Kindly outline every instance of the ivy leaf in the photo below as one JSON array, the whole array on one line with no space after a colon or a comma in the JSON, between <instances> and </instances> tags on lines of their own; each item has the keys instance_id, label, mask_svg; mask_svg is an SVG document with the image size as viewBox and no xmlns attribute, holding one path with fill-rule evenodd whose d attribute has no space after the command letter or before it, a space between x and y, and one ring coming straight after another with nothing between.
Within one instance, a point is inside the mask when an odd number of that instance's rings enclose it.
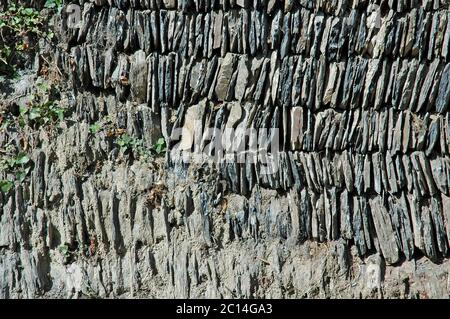
<instances>
[{"instance_id":1,"label":"ivy leaf","mask_svg":"<svg viewBox=\"0 0 450 319\"><path fill-rule=\"evenodd\" d=\"M21 128L25 127L26 123L25 119L22 115L20 118L19 116L19 125Z\"/></svg>"},{"instance_id":2,"label":"ivy leaf","mask_svg":"<svg viewBox=\"0 0 450 319\"><path fill-rule=\"evenodd\" d=\"M28 167L23 170L19 171L16 175L16 179L21 183L24 181L30 170L30 167Z\"/></svg>"},{"instance_id":3,"label":"ivy leaf","mask_svg":"<svg viewBox=\"0 0 450 319\"><path fill-rule=\"evenodd\" d=\"M14 183L10 181L4 180L0 180L0 189L3 193L7 193L11 190L14 185Z\"/></svg>"},{"instance_id":4,"label":"ivy leaf","mask_svg":"<svg viewBox=\"0 0 450 319\"><path fill-rule=\"evenodd\" d=\"M19 109L20 115L24 115L28 112L28 108L24 106L20 106Z\"/></svg>"},{"instance_id":5,"label":"ivy leaf","mask_svg":"<svg viewBox=\"0 0 450 319\"><path fill-rule=\"evenodd\" d=\"M26 48L25 47L23 43L21 44L17 44L16 46L16 50L21 51L22 51Z\"/></svg>"},{"instance_id":6,"label":"ivy leaf","mask_svg":"<svg viewBox=\"0 0 450 319\"><path fill-rule=\"evenodd\" d=\"M63 256L67 256L69 253L69 249L68 245L64 244L60 246L59 247L59 251Z\"/></svg>"},{"instance_id":7,"label":"ivy leaf","mask_svg":"<svg viewBox=\"0 0 450 319\"><path fill-rule=\"evenodd\" d=\"M13 168L16 164L16 159L14 158L10 158L6 160L7 164L8 164L9 168Z\"/></svg>"},{"instance_id":8,"label":"ivy leaf","mask_svg":"<svg viewBox=\"0 0 450 319\"><path fill-rule=\"evenodd\" d=\"M160 154L164 152L166 148L165 142L164 138L159 138L154 147L155 152L158 154Z\"/></svg>"},{"instance_id":9,"label":"ivy leaf","mask_svg":"<svg viewBox=\"0 0 450 319\"><path fill-rule=\"evenodd\" d=\"M34 14L34 10L31 8L24 8L23 11L24 14L30 16Z\"/></svg>"},{"instance_id":10,"label":"ivy leaf","mask_svg":"<svg viewBox=\"0 0 450 319\"><path fill-rule=\"evenodd\" d=\"M19 153L16 158L15 161L16 164L21 165L28 163L30 160L30 158L26 155L28 154L23 153Z\"/></svg>"},{"instance_id":11,"label":"ivy leaf","mask_svg":"<svg viewBox=\"0 0 450 319\"><path fill-rule=\"evenodd\" d=\"M96 134L100 129L100 125L99 123L95 123L95 124L90 125L90 132L94 134Z\"/></svg>"},{"instance_id":12,"label":"ivy leaf","mask_svg":"<svg viewBox=\"0 0 450 319\"><path fill-rule=\"evenodd\" d=\"M56 3L55 0L47 0L45 3L44 7L50 9L52 9L56 7Z\"/></svg>"},{"instance_id":13,"label":"ivy leaf","mask_svg":"<svg viewBox=\"0 0 450 319\"><path fill-rule=\"evenodd\" d=\"M64 114L65 110L61 108L56 108L54 111L57 116L57 117L59 121L63 121L64 117Z\"/></svg>"},{"instance_id":14,"label":"ivy leaf","mask_svg":"<svg viewBox=\"0 0 450 319\"><path fill-rule=\"evenodd\" d=\"M37 108L32 108L29 113L29 118L30 120L34 120L39 118L41 117L40 110Z\"/></svg>"}]
</instances>

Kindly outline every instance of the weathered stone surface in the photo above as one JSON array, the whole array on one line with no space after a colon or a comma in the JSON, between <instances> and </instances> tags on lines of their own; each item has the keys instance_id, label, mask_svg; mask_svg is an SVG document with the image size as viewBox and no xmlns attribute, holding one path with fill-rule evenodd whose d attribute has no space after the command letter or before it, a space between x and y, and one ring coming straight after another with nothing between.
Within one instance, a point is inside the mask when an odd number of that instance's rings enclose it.
<instances>
[{"instance_id":1,"label":"weathered stone surface","mask_svg":"<svg viewBox=\"0 0 450 319\"><path fill-rule=\"evenodd\" d=\"M146 101L147 93L147 78L148 78L146 57L145 52L141 50L136 52L132 58L131 62L130 73L130 80L129 78L131 89L131 94L133 99L138 103L142 103Z\"/></svg>"},{"instance_id":2,"label":"weathered stone surface","mask_svg":"<svg viewBox=\"0 0 450 319\"><path fill-rule=\"evenodd\" d=\"M370 297L415 296L448 297L449 288L444 279L448 272L450 171L450 66L449 62L450 14L440 1L292 1L186 1L165 0L159 1L80 1L82 18L77 28L67 28L67 16L56 13L53 26L55 47L40 43L33 69L21 70L21 80L0 79L0 162L9 146L28 153L33 164L28 175L0 197L0 297L244 297ZM27 105L36 82L54 80L54 97L67 111L64 119L51 127L27 126L22 133L3 123L17 117L15 107ZM17 176L1 169L0 182ZM265 129L278 129L264 134L256 134ZM219 140L225 149L214 148Z\"/></svg>"},{"instance_id":3,"label":"weathered stone surface","mask_svg":"<svg viewBox=\"0 0 450 319\"><path fill-rule=\"evenodd\" d=\"M217 82L215 88L215 93L218 99L222 101L226 100L227 93L229 89L233 89L230 87L232 76L234 71L234 67L236 56L228 52L227 54L220 63L220 69L219 73L217 77Z\"/></svg>"},{"instance_id":4,"label":"weathered stone surface","mask_svg":"<svg viewBox=\"0 0 450 319\"><path fill-rule=\"evenodd\" d=\"M448 108L450 104L450 63L446 65L446 66L442 73L439 88L438 94L436 100L436 111L440 113L444 113Z\"/></svg>"},{"instance_id":5,"label":"weathered stone surface","mask_svg":"<svg viewBox=\"0 0 450 319\"><path fill-rule=\"evenodd\" d=\"M369 201L370 205L371 212L374 223L375 228L377 232L381 251L386 260L387 263L392 264L398 262L399 258L399 249L397 241L395 237L392 222L388 212L385 207L382 203L379 197L375 197Z\"/></svg>"}]
</instances>

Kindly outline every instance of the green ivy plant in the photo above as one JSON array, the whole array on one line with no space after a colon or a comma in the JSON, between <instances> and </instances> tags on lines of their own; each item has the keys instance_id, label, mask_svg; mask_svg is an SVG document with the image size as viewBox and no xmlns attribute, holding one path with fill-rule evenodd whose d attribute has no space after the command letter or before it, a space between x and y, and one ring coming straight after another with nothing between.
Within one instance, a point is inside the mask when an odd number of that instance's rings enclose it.
<instances>
[{"instance_id":1,"label":"green ivy plant","mask_svg":"<svg viewBox=\"0 0 450 319\"><path fill-rule=\"evenodd\" d=\"M37 28L42 25L44 19L36 9L17 5L16 3L12 2L9 6L6 11L0 13L0 28L8 30L18 34L22 34L29 32L33 32L38 33L43 32Z\"/></svg>"},{"instance_id":2,"label":"green ivy plant","mask_svg":"<svg viewBox=\"0 0 450 319\"><path fill-rule=\"evenodd\" d=\"M62 8L63 1L61 0L46 0L44 7L50 9L58 9L58 10Z\"/></svg>"},{"instance_id":3,"label":"green ivy plant","mask_svg":"<svg viewBox=\"0 0 450 319\"><path fill-rule=\"evenodd\" d=\"M143 145L143 141L141 140L128 135L129 134L124 134L118 137L116 142L119 147L120 147L121 152L125 154L126 153L131 151L134 155L144 160L148 160L149 159L151 154L150 153L147 148Z\"/></svg>"},{"instance_id":4,"label":"green ivy plant","mask_svg":"<svg viewBox=\"0 0 450 319\"><path fill-rule=\"evenodd\" d=\"M61 244L58 248L59 252L61 255L63 259L63 263L65 264L69 263L73 256L73 252L74 253L70 248L68 244Z\"/></svg>"},{"instance_id":5,"label":"green ivy plant","mask_svg":"<svg viewBox=\"0 0 450 319\"><path fill-rule=\"evenodd\" d=\"M127 152L129 150L134 148L139 144L138 140L133 138L127 134L124 134L117 139L117 143L123 153Z\"/></svg>"},{"instance_id":6,"label":"green ivy plant","mask_svg":"<svg viewBox=\"0 0 450 319\"><path fill-rule=\"evenodd\" d=\"M154 155L162 155L166 150L166 143L163 137L159 138L154 145L150 147L146 146L143 140L129 135L124 129L118 129L113 120L108 115L102 119L94 123L89 126L89 131L92 135L96 136L99 131L105 132L108 138L113 138L114 143L118 146L121 153L123 154L127 154L131 153L135 157L146 161L154 157Z\"/></svg>"},{"instance_id":7,"label":"green ivy plant","mask_svg":"<svg viewBox=\"0 0 450 319\"><path fill-rule=\"evenodd\" d=\"M18 4L13 0L5 11L0 12L0 75L5 75L9 76L14 75L16 70L15 65L17 61L19 53L23 51L27 51L30 47L30 38L35 36L50 39L54 36L51 32L46 32L44 26L46 22L46 18L39 13L36 9ZM54 0L55 3L61 3L61 0Z\"/></svg>"},{"instance_id":8,"label":"green ivy plant","mask_svg":"<svg viewBox=\"0 0 450 319\"><path fill-rule=\"evenodd\" d=\"M6 112L0 113L0 131L13 130L17 130L26 126L28 126L34 129L50 125L50 127L59 121L63 121L67 110L59 105L53 98L52 88L50 88L46 82L40 82L36 84L37 89L30 97L29 102L25 105L19 106L19 115L14 115L10 112Z\"/></svg>"},{"instance_id":9,"label":"green ivy plant","mask_svg":"<svg viewBox=\"0 0 450 319\"><path fill-rule=\"evenodd\" d=\"M21 152L16 155L11 157L3 156L0 160L0 171L1 171L15 175L15 180L20 183L24 181L30 170L32 164L30 158L25 152ZM0 180L0 190L4 193L8 193L14 185L14 180Z\"/></svg>"},{"instance_id":10,"label":"green ivy plant","mask_svg":"<svg viewBox=\"0 0 450 319\"><path fill-rule=\"evenodd\" d=\"M66 109L62 108L52 98L53 94L51 89L46 82L36 83L37 89L30 98L30 102L26 105L20 105L18 114L6 111L0 112L0 131L11 132L18 132L23 135L22 139L26 141L27 130L22 129L26 127L33 129L37 129L43 127L52 129L55 123L64 119ZM16 182L22 183L28 175L31 169L33 164L26 152L19 146L14 146L11 142L6 145L0 147L0 190L4 193L8 193Z\"/></svg>"},{"instance_id":11,"label":"green ivy plant","mask_svg":"<svg viewBox=\"0 0 450 319\"><path fill-rule=\"evenodd\" d=\"M166 151L166 146L164 138L159 138L157 142L153 146L150 150L144 146L143 141L134 137L127 135L129 134L124 134L117 138L116 142L120 149L122 153L125 153L131 151L142 159L146 160L150 158L153 152L159 155Z\"/></svg>"},{"instance_id":12,"label":"green ivy plant","mask_svg":"<svg viewBox=\"0 0 450 319\"><path fill-rule=\"evenodd\" d=\"M166 150L166 146L165 139L161 137L158 140L153 147L154 151L159 155L165 152Z\"/></svg>"},{"instance_id":13,"label":"green ivy plant","mask_svg":"<svg viewBox=\"0 0 450 319\"><path fill-rule=\"evenodd\" d=\"M41 104L32 104L28 107L22 106L20 108L19 125L22 127L28 125L35 128L59 121L61 121L64 119L64 115L65 109L59 107L57 103L53 101L48 101Z\"/></svg>"},{"instance_id":14,"label":"green ivy plant","mask_svg":"<svg viewBox=\"0 0 450 319\"><path fill-rule=\"evenodd\" d=\"M101 129L102 128L101 123L97 122L98 123L93 123L95 124L90 125L89 129L92 134L94 134L98 133Z\"/></svg>"},{"instance_id":15,"label":"green ivy plant","mask_svg":"<svg viewBox=\"0 0 450 319\"><path fill-rule=\"evenodd\" d=\"M0 191L6 194L7 193L11 190L14 185L14 182L7 180L0 180Z\"/></svg>"}]
</instances>

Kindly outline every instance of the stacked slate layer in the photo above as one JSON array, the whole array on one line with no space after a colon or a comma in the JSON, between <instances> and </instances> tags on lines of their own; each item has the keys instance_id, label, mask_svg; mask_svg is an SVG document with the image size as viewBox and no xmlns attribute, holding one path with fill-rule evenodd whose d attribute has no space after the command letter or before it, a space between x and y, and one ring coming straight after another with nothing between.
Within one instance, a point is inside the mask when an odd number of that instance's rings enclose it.
<instances>
[{"instance_id":1,"label":"stacked slate layer","mask_svg":"<svg viewBox=\"0 0 450 319\"><path fill-rule=\"evenodd\" d=\"M160 115L162 133L169 141L173 129L183 127L190 131L195 120L203 128L280 128L280 151L272 154L281 169L269 176L260 173L258 163L222 163L215 166L227 182L226 191L247 195L257 186L289 192L292 187L307 206L299 212L302 223L300 236L305 239L331 240L340 238L353 239L362 255L374 248L380 251L389 263L397 263L402 255L411 260L417 247L434 260L447 255L450 235L450 116L449 112L450 90L450 10L444 1L401 1L397 2L341 1L106 1L98 3L81 3L83 20L79 28L66 33L73 65L72 80L77 89L97 89L113 94L120 103L138 103L147 113ZM137 123L133 133L142 134L143 120L135 119ZM249 143L243 137L235 136L233 143Z\"/></svg>"},{"instance_id":2,"label":"stacked slate layer","mask_svg":"<svg viewBox=\"0 0 450 319\"><path fill-rule=\"evenodd\" d=\"M351 249L364 258L381 257L377 265L396 265L425 256L434 262L444 262L449 253L450 237L450 6L447 0L414 1L202 0L100 0L69 2L79 6L82 18L75 28L68 27L71 17L63 12L54 22L59 45L54 57L73 92L69 99L74 111L69 129L37 150L32 158L36 164L29 185L18 185L11 195L2 197L0 246L9 248L0 258L0 268L5 274L0 280L0 296L31 296L55 290L55 282L66 282L64 289L81 294L90 289L100 296L139 295L189 297L334 296L327 278L313 275L319 293L314 294L311 281L305 281L296 260L310 260L293 254L316 242L330 242L330 255L325 257L329 273L348 279L352 270ZM270 154L281 167L275 174L263 175L260 163L183 164L178 156L180 148L208 152L204 143L192 145L171 140L178 127L195 135L199 128L279 128L280 150ZM111 161L119 152L112 142L92 138L88 126L110 115L129 135L142 139L149 149L162 135L169 144L163 176L141 162L114 166ZM61 243L72 247L95 246L88 259L61 266L54 255ZM147 203L145 194L156 183L166 184L168 192L160 207ZM233 145L247 144L243 137L234 136ZM254 251L257 259L246 259L242 252ZM353 289L346 296L361 295L363 288ZM77 286L79 277L89 283L89 288ZM276 278L271 284L262 283L265 276Z\"/></svg>"}]
</instances>

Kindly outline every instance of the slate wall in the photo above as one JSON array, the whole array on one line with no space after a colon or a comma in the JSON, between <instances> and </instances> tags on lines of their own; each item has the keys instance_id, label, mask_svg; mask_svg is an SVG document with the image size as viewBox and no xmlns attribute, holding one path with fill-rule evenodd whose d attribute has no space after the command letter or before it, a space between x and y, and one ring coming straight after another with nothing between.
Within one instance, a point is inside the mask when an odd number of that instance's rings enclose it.
<instances>
[{"instance_id":1,"label":"slate wall","mask_svg":"<svg viewBox=\"0 0 450 319\"><path fill-rule=\"evenodd\" d=\"M0 297L58 296L237 297L433 297L449 295L450 183L450 4L446 1L359 1L169 0L71 1L83 19L73 28L65 10L52 19L58 45L50 52L65 80L67 105L73 112L57 136L32 136L34 167L30 180L0 198ZM205 146L172 140L177 129L194 136L213 126L223 132L227 128L279 128L279 150L270 154L281 169L270 175L261 173L262 162L183 163L179 151L198 150L213 155ZM148 150L163 136L170 147L166 155L149 161L119 152L114 135L126 134L140 140ZM90 124L112 122L115 128L92 134ZM232 145L246 145L249 141L237 134L232 140ZM69 246L70 256L61 255L60 246Z\"/></svg>"}]
</instances>

